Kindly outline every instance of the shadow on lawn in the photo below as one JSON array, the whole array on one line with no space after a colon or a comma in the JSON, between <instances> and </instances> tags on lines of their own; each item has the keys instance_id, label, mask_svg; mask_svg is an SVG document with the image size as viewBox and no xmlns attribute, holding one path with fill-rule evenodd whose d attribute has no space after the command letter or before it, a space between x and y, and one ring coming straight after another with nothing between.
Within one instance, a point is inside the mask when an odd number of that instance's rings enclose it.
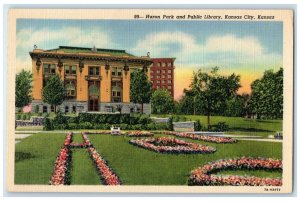
<instances>
[{"instance_id":1,"label":"shadow on lawn","mask_svg":"<svg viewBox=\"0 0 300 201\"><path fill-rule=\"evenodd\" d=\"M262 129L252 128L247 128L235 127L231 127L230 126L229 131L236 131L251 132L275 132L271 130Z\"/></svg>"},{"instance_id":2,"label":"shadow on lawn","mask_svg":"<svg viewBox=\"0 0 300 201\"><path fill-rule=\"evenodd\" d=\"M33 158L35 158L35 156L30 153L22 152L15 152L15 162L19 162L25 160Z\"/></svg>"}]
</instances>

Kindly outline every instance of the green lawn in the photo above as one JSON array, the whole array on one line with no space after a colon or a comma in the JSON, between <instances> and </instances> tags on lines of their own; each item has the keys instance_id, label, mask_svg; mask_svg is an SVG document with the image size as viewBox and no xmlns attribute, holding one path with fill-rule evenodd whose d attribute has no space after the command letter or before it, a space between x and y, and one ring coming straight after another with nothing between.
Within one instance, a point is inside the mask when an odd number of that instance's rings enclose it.
<instances>
[{"instance_id":1,"label":"green lawn","mask_svg":"<svg viewBox=\"0 0 300 201\"><path fill-rule=\"evenodd\" d=\"M199 143L206 144L217 148L217 152L213 154L193 154L187 155L181 154L177 155L169 154L163 154L154 152L134 146L128 143L130 138L121 136L93 135L89 135L94 146L98 151L109 163L109 165L113 168L124 184L133 185L186 185L188 176L191 170L208 162L224 158L238 157L245 156L282 158L282 144L280 143L245 141L241 141L236 144L218 144L199 142L199 141L184 139L187 141L193 141Z\"/></svg>"},{"instance_id":2,"label":"green lawn","mask_svg":"<svg viewBox=\"0 0 300 201\"><path fill-rule=\"evenodd\" d=\"M100 185L100 178L98 174L97 173L96 168L93 163L86 149L72 149L72 157L71 178L71 184L84 185L89 184Z\"/></svg>"},{"instance_id":3,"label":"green lawn","mask_svg":"<svg viewBox=\"0 0 300 201\"><path fill-rule=\"evenodd\" d=\"M48 184L52 173L55 161L60 149L63 145L66 135L60 134L36 134L24 139L19 143L15 144L15 184Z\"/></svg>"},{"instance_id":4,"label":"green lawn","mask_svg":"<svg viewBox=\"0 0 300 201\"><path fill-rule=\"evenodd\" d=\"M229 127L229 131L225 133L240 135L247 135L260 136L265 138L269 135L274 135L276 131L282 131L282 120L262 120L250 119L239 117L233 117L215 116L211 116L211 124L213 125L218 123L219 122L225 122ZM177 115L179 116L186 117L188 121L189 120L200 120L201 125L205 128L207 128L207 118L206 116L196 115ZM153 114L150 116L157 117L163 117L172 116L170 115L157 115Z\"/></svg>"},{"instance_id":5,"label":"green lawn","mask_svg":"<svg viewBox=\"0 0 300 201\"><path fill-rule=\"evenodd\" d=\"M80 144L78 143L83 143L84 142L83 139L82 135L78 133L79 134L75 133L77 134L73 134L73 139L72 140L73 142L71 143Z\"/></svg>"},{"instance_id":6,"label":"green lawn","mask_svg":"<svg viewBox=\"0 0 300 201\"><path fill-rule=\"evenodd\" d=\"M212 146L218 148L214 154L191 154L187 155L183 154L162 154L158 153L134 146L128 143L131 138L124 136L118 136L89 134L89 138L99 154L107 160L109 165L116 173L120 178L123 184L128 185L186 185L188 176L191 170L211 161L226 158L245 156L282 158L282 143L247 141L240 141L235 144L215 144L189 139L184 140ZM52 173L55 160L61 146L63 145L66 135L49 133L50 134L36 134L29 137L16 144L15 183L18 184L48 184L50 178ZM82 149L72 149L71 184L96 184L100 185L100 180L95 167L86 150ZM280 172L248 171L239 171L235 174L262 176L280 177ZM74 134L74 143L79 143L83 142L81 134ZM221 174L227 174L232 172L224 172ZM155 136L163 136L160 133Z\"/></svg>"},{"instance_id":7,"label":"green lawn","mask_svg":"<svg viewBox=\"0 0 300 201\"><path fill-rule=\"evenodd\" d=\"M43 126L32 126L22 127L20 126L16 128L16 131L42 131L43 130Z\"/></svg>"}]
</instances>

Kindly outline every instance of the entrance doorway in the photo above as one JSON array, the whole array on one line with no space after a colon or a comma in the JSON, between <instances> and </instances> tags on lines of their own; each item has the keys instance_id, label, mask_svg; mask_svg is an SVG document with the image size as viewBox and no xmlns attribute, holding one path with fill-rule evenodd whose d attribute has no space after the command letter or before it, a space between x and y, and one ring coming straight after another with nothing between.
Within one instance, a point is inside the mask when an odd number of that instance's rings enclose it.
<instances>
[{"instance_id":1,"label":"entrance doorway","mask_svg":"<svg viewBox=\"0 0 300 201\"><path fill-rule=\"evenodd\" d=\"M100 89L99 91L100 87L100 82L98 81L89 81L88 86L89 84L89 93L88 110L91 111L99 111L99 103Z\"/></svg>"}]
</instances>

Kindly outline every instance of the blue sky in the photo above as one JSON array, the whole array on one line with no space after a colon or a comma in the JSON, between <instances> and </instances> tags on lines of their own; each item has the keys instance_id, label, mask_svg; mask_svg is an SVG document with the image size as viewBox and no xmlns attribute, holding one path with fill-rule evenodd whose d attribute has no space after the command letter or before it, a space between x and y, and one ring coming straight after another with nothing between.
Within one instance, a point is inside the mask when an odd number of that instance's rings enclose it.
<instances>
[{"instance_id":1,"label":"blue sky","mask_svg":"<svg viewBox=\"0 0 300 201\"><path fill-rule=\"evenodd\" d=\"M28 52L32 50L34 44L43 49L47 49L56 48L60 45L90 47L117 49L123 49L137 56L141 56L146 55L149 51L151 57L176 57L175 91L179 97L181 90L188 85L182 85L180 80L191 77L192 71L201 68L210 68L218 65L223 73L234 73L241 74L242 78L242 85L245 91L249 90L250 81L260 76L267 69L272 69L276 70L282 66L282 41L283 35L281 22L233 21L173 21L161 20L157 21L151 20L63 20L41 19L17 19L17 56L18 70L23 68L30 69L30 57ZM178 86L176 86L177 79Z\"/></svg>"}]
</instances>

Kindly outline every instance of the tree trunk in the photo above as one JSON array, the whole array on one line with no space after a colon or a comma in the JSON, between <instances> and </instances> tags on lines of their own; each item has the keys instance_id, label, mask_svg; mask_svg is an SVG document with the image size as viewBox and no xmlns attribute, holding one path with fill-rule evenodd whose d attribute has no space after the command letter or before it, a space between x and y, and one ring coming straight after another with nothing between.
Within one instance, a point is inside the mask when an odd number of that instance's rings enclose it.
<instances>
[{"instance_id":1,"label":"tree trunk","mask_svg":"<svg viewBox=\"0 0 300 201\"><path fill-rule=\"evenodd\" d=\"M141 114L143 114L143 101L141 104Z\"/></svg>"},{"instance_id":2,"label":"tree trunk","mask_svg":"<svg viewBox=\"0 0 300 201\"><path fill-rule=\"evenodd\" d=\"M207 120L208 130L212 129L211 128L210 121L210 116L211 108L210 101L208 101L208 103L207 107L208 105L207 110Z\"/></svg>"}]
</instances>

